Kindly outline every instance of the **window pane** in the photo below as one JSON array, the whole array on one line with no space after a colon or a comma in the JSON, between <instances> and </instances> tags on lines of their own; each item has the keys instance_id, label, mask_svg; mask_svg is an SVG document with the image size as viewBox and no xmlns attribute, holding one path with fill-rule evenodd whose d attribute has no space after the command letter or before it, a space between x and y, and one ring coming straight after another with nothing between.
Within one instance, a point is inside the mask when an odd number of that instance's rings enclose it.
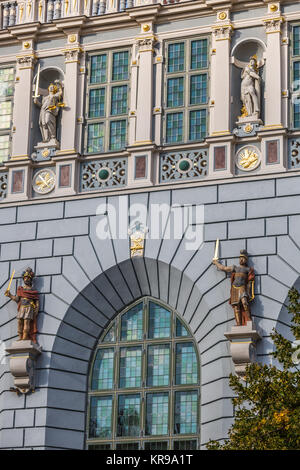
<instances>
[{"instance_id":1,"label":"window pane","mask_svg":"<svg viewBox=\"0 0 300 470\"><path fill-rule=\"evenodd\" d=\"M169 405L169 398L168 393L158 393L156 394L147 394L146 421L146 435L161 435L168 434Z\"/></svg>"},{"instance_id":2,"label":"window pane","mask_svg":"<svg viewBox=\"0 0 300 470\"><path fill-rule=\"evenodd\" d=\"M12 68L4 68L0 69L0 97L8 97L13 95L14 85L13 80L14 82L14 69Z\"/></svg>"},{"instance_id":3,"label":"window pane","mask_svg":"<svg viewBox=\"0 0 300 470\"><path fill-rule=\"evenodd\" d=\"M101 117L105 115L105 88L101 88L99 89L94 89L90 90L89 99L89 118L94 118Z\"/></svg>"},{"instance_id":4,"label":"window pane","mask_svg":"<svg viewBox=\"0 0 300 470\"><path fill-rule=\"evenodd\" d=\"M300 128L300 104L296 104L293 106L294 114L294 128Z\"/></svg>"},{"instance_id":5,"label":"window pane","mask_svg":"<svg viewBox=\"0 0 300 470\"><path fill-rule=\"evenodd\" d=\"M200 104L205 104L207 101L207 76L206 74L203 74L199 75L192 75L190 79L190 103L191 105Z\"/></svg>"},{"instance_id":6,"label":"window pane","mask_svg":"<svg viewBox=\"0 0 300 470\"><path fill-rule=\"evenodd\" d=\"M140 303L132 308L122 316L121 325L121 341L141 340L143 337L143 303Z\"/></svg>"},{"instance_id":7,"label":"window pane","mask_svg":"<svg viewBox=\"0 0 300 470\"><path fill-rule=\"evenodd\" d=\"M199 40L193 41L191 43L191 69L195 70L196 69L207 68L208 64L208 43L207 39L201 39L203 40Z\"/></svg>"},{"instance_id":8,"label":"window pane","mask_svg":"<svg viewBox=\"0 0 300 470\"><path fill-rule=\"evenodd\" d=\"M195 440L180 440L178 441L174 441L174 450L196 450L197 448L197 441Z\"/></svg>"},{"instance_id":9,"label":"window pane","mask_svg":"<svg viewBox=\"0 0 300 470\"><path fill-rule=\"evenodd\" d=\"M135 443L117 443L116 446L116 450L138 450L139 448L139 443L137 442L133 442Z\"/></svg>"},{"instance_id":10,"label":"window pane","mask_svg":"<svg viewBox=\"0 0 300 470\"><path fill-rule=\"evenodd\" d=\"M180 78L176 78L168 79L167 88L167 106L170 107L174 107L183 106L184 102L184 78L182 77L178 77Z\"/></svg>"},{"instance_id":11,"label":"window pane","mask_svg":"<svg viewBox=\"0 0 300 470\"><path fill-rule=\"evenodd\" d=\"M189 140L203 140L206 134L206 109L201 109L203 110L191 111L190 114L190 121Z\"/></svg>"},{"instance_id":12,"label":"window pane","mask_svg":"<svg viewBox=\"0 0 300 470\"><path fill-rule=\"evenodd\" d=\"M89 432L89 437L96 437L107 438L111 437L112 407L112 396L107 396L105 397L92 397L91 400L90 423Z\"/></svg>"},{"instance_id":13,"label":"window pane","mask_svg":"<svg viewBox=\"0 0 300 470\"><path fill-rule=\"evenodd\" d=\"M112 76L112 80L116 81L127 80L128 78L128 63L129 55L128 51L125 51L121 52L117 52L113 54L113 65Z\"/></svg>"},{"instance_id":14,"label":"window pane","mask_svg":"<svg viewBox=\"0 0 300 470\"><path fill-rule=\"evenodd\" d=\"M168 441L161 441L163 442L155 441L148 441L150 442L145 442L144 447L145 450L167 450L168 448Z\"/></svg>"},{"instance_id":15,"label":"window pane","mask_svg":"<svg viewBox=\"0 0 300 470\"><path fill-rule=\"evenodd\" d=\"M126 114L127 112L127 85L123 85L125 86L112 87L111 106L111 115L115 115Z\"/></svg>"},{"instance_id":16,"label":"window pane","mask_svg":"<svg viewBox=\"0 0 300 470\"><path fill-rule=\"evenodd\" d=\"M117 436L138 436L140 432L140 394L134 395L119 395L118 415Z\"/></svg>"},{"instance_id":17,"label":"window pane","mask_svg":"<svg viewBox=\"0 0 300 470\"><path fill-rule=\"evenodd\" d=\"M174 72L183 71L184 69L184 43L176 43L172 44L169 44L168 49L168 72Z\"/></svg>"},{"instance_id":18,"label":"window pane","mask_svg":"<svg viewBox=\"0 0 300 470\"><path fill-rule=\"evenodd\" d=\"M0 102L0 129L6 129L10 128L11 124L12 103L12 102L13 101L2 101L4 102Z\"/></svg>"},{"instance_id":19,"label":"window pane","mask_svg":"<svg viewBox=\"0 0 300 470\"><path fill-rule=\"evenodd\" d=\"M102 342L106 343L107 342L114 342L115 340L115 326L113 325L106 334L103 339Z\"/></svg>"},{"instance_id":20,"label":"window pane","mask_svg":"<svg viewBox=\"0 0 300 470\"><path fill-rule=\"evenodd\" d=\"M111 444L97 444L95 445L90 445L88 446L88 450L107 450L111 449Z\"/></svg>"},{"instance_id":21,"label":"window pane","mask_svg":"<svg viewBox=\"0 0 300 470\"><path fill-rule=\"evenodd\" d=\"M175 392L175 411L174 434L182 434L197 433L197 416L198 398L196 390L191 392Z\"/></svg>"},{"instance_id":22,"label":"window pane","mask_svg":"<svg viewBox=\"0 0 300 470\"><path fill-rule=\"evenodd\" d=\"M118 150L124 148L126 143L126 120L121 120L123 121L111 121L110 126L110 150Z\"/></svg>"},{"instance_id":23,"label":"window pane","mask_svg":"<svg viewBox=\"0 0 300 470\"><path fill-rule=\"evenodd\" d=\"M102 83L106 82L106 79L107 57L106 53L102 55L94 56L91 57L91 68L90 79L90 83Z\"/></svg>"},{"instance_id":24,"label":"window pane","mask_svg":"<svg viewBox=\"0 0 300 470\"><path fill-rule=\"evenodd\" d=\"M300 80L300 61L297 61L293 63L293 81ZM298 90L299 88L300 87L296 85L296 89Z\"/></svg>"},{"instance_id":25,"label":"window pane","mask_svg":"<svg viewBox=\"0 0 300 470\"><path fill-rule=\"evenodd\" d=\"M188 331L184 326L181 321L177 318L176 321L176 337L183 337L190 336L189 332Z\"/></svg>"},{"instance_id":26,"label":"window pane","mask_svg":"<svg viewBox=\"0 0 300 470\"><path fill-rule=\"evenodd\" d=\"M142 356L142 347L132 347L130 348L121 348L120 353L120 388L137 387L141 387L141 378Z\"/></svg>"},{"instance_id":27,"label":"window pane","mask_svg":"<svg viewBox=\"0 0 300 470\"><path fill-rule=\"evenodd\" d=\"M293 55L300 55L300 26L295 26L293 29Z\"/></svg>"},{"instance_id":28,"label":"window pane","mask_svg":"<svg viewBox=\"0 0 300 470\"><path fill-rule=\"evenodd\" d=\"M193 343L178 343L176 346L176 374L175 381L176 385L191 384L197 383L198 379L198 370L197 359L195 349Z\"/></svg>"},{"instance_id":29,"label":"window pane","mask_svg":"<svg viewBox=\"0 0 300 470\"><path fill-rule=\"evenodd\" d=\"M150 301L149 304L149 327L148 336L150 339L170 337L171 333L171 312L163 307L155 303Z\"/></svg>"},{"instance_id":30,"label":"window pane","mask_svg":"<svg viewBox=\"0 0 300 470\"><path fill-rule=\"evenodd\" d=\"M167 114L166 135L166 139L168 143L176 142L180 142L183 141L183 113L169 113L171 114Z\"/></svg>"},{"instance_id":31,"label":"window pane","mask_svg":"<svg viewBox=\"0 0 300 470\"><path fill-rule=\"evenodd\" d=\"M92 383L92 390L112 389L113 385L114 361L114 348L108 349L99 349L96 357L93 370Z\"/></svg>"},{"instance_id":32,"label":"window pane","mask_svg":"<svg viewBox=\"0 0 300 470\"><path fill-rule=\"evenodd\" d=\"M89 124L88 127L88 152L91 153L100 152L104 150L104 123L97 123L93 124Z\"/></svg>"},{"instance_id":33,"label":"window pane","mask_svg":"<svg viewBox=\"0 0 300 470\"><path fill-rule=\"evenodd\" d=\"M3 135L1 136L0 137L0 162L3 161L7 160L9 156L9 135Z\"/></svg>"},{"instance_id":34,"label":"window pane","mask_svg":"<svg viewBox=\"0 0 300 470\"><path fill-rule=\"evenodd\" d=\"M147 384L149 386L165 386L169 385L170 365L170 347L167 343L166 345L152 345L148 347L148 364L147 373L148 371Z\"/></svg>"}]
</instances>

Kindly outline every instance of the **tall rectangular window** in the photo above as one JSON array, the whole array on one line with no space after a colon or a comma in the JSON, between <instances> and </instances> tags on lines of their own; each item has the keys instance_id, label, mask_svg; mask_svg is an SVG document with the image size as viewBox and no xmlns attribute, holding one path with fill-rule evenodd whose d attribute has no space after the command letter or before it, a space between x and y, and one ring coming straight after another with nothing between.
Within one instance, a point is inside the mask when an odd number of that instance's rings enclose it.
<instances>
[{"instance_id":1,"label":"tall rectangular window","mask_svg":"<svg viewBox=\"0 0 300 470\"><path fill-rule=\"evenodd\" d=\"M10 141L12 118L13 99L14 91L14 67L4 67L0 69L0 163L7 160L10 155Z\"/></svg>"},{"instance_id":2,"label":"tall rectangular window","mask_svg":"<svg viewBox=\"0 0 300 470\"><path fill-rule=\"evenodd\" d=\"M291 87L292 91L291 98L292 126L293 128L298 129L300 128L300 25L295 25L292 29L291 66Z\"/></svg>"},{"instance_id":3,"label":"tall rectangular window","mask_svg":"<svg viewBox=\"0 0 300 470\"><path fill-rule=\"evenodd\" d=\"M165 122L164 139L166 144L172 144L197 141L203 140L207 133L208 94L208 70L209 66L208 55L208 37L194 39L167 43L166 50L166 63L165 98L164 102L165 108Z\"/></svg>"},{"instance_id":4,"label":"tall rectangular window","mask_svg":"<svg viewBox=\"0 0 300 470\"><path fill-rule=\"evenodd\" d=\"M89 57L89 73L87 90L86 119L85 153L92 154L110 151L120 151L125 148L127 139L127 126L129 83L129 59L130 55L129 50L122 50L120 51L110 51Z\"/></svg>"}]
</instances>

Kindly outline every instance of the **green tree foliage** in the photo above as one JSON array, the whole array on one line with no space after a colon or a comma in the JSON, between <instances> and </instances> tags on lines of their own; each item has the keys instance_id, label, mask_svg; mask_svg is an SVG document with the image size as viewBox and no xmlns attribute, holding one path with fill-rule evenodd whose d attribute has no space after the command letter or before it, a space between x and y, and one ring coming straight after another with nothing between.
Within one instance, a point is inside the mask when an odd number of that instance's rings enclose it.
<instances>
[{"instance_id":1,"label":"green tree foliage","mask_svg":"<svg viewBox=\"0 0 300 470\"><path fill-rule=\"evenodd\" d=\"M299 366L295 365L295 348L292 343L275 330L273 330L271 337L275 345L275 350L272 354L280 364L280 368L273 366L254 363L247 366L244 381L231 373L230 380L230 385L235 395L233 402L235 409L235 420L229 431L228 436L225 442L211 441L207 444L207 449L222 450L295 450L300 448L300 375ZM292 317L291 330L296 340L300 340L300 293L294 288L289 291L289 305L288 310Z\"/></svg>"}]
</instances>

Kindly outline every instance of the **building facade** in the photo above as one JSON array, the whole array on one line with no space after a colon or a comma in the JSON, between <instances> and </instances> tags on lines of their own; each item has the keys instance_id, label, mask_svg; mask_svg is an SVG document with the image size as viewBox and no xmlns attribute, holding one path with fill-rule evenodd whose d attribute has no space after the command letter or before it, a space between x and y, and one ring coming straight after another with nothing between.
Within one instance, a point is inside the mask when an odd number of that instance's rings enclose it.
<instances>
[{"instance_id":1,"label":"building facade","mask_svg":"<svg viewBox=\"0 0 300 470\"><path fill-rule=\"evenodd\" d=\"M255 298L251 303L252 319L262 338L257 342L255 359L266 364L272 362L270 333L274 327L288 337L290 322L286 307L289 287L300 287L300 7L298 1L240 0L147 1L122 0L18 0L0 2L0 340L0 447L4 449L204 449L209 439L225 439L234 415L228 378L235 371L229 341L224 335L234 323L234 311L228 303L231 280L212 264L217 238L223 264L237 264L240 250L246 249L255 272ZM42 347L35 366L35 390L25 394L16 389L7 349L17 338L16 304L4 295L14 269L11 293L22 283L22 272L30 266L35 274L35 288L39 291L40 307L37 319L37 343Z\"/></svg>"}]
</instances>

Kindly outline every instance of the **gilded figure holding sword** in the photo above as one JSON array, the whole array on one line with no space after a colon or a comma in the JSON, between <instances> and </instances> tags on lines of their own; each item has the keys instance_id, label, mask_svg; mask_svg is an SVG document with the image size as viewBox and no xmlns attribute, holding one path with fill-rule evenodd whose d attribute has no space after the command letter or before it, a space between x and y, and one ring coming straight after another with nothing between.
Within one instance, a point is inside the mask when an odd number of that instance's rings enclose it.
<instances>
[{"instance_id":1,"label":"gilded figure holding sword","mask_svg":"<svg viewBox=\"0 0 300 470\"><path fill-rule=\"evenodd\" d=\"M229 303L233 306L236 323L237 326L246 325L247 321L251 321L251 315L249 302L254 299L254 280L255 276L253 268L248 266L248 255L246 250L241 250L239 258L239 266L231 265L233 266L225 266L219 262L219 241L217 239L214 257L212 261L220 271L231 273L231 290Z\"/></svg>"},{"instance_id":2,"label":"gilded figure holding sword","mask_svg":"<svg viewBox=\"0 0 300 470\"><path fill-rule=\"evenodd\" d=\"M18 330L19 340L30 340L36 343L36 334L37 332L36 321L39 309L39 302L38 291L32 289L34 274L31 268L27 268L23 274L24 286L18 286L16 295L11 294L10 289L15 271L13 271L8 287L4 295L17 303L18 307L17 320L18 318Z\"/></svg>"}]
</instances>

